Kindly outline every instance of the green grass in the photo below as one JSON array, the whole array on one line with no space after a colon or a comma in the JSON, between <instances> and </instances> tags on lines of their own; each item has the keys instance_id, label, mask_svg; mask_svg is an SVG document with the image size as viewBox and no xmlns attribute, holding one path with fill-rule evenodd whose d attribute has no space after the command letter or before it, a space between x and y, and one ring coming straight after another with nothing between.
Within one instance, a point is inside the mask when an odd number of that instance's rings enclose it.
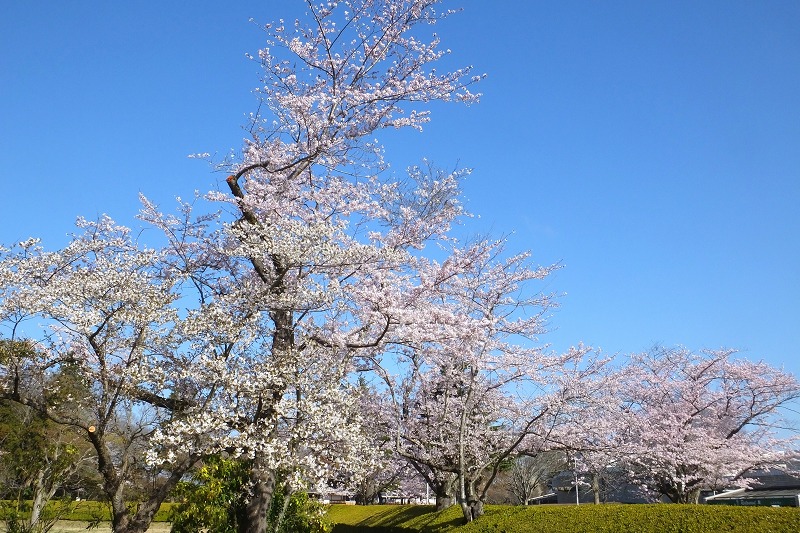
<instances>
[{"instance_id":1,"label":"green grass","mask_svg":"<svg viewBox=\"0 0 800 533\"><path fill-rule=\"evenodd\" d=\"M429 506L331 506L328 516L335 524L334 533L441 533L454 530L460 533L528 533L534 531L567 533L800 533L800 508L782 508L687 505L662 504L646 505L608 505L511 507L507 506L487 506L486 515L468 525L464 525L459 507L452 507L438 514Z\"/></svg>"},{"instance_id":2,"label":"green grass","mask_svg":"<svg viewBox=\"0 0 800 533\"><path fill-rule=\"evenodd\" d=\"M438 513L430 506L400 506L396 505L370 506L332 505L327 515L335 524L334 533L445 533L451 531L459 533L528 533L536 531L562 533L800 533L800 508L786 508L658 504L652 505L628 505L610 504L606 505L512 507L508 506L487 506L486 515L468 525L464 526L460 508L455 506ZM67 503L73 507L65 519L79 521L110 520L109 508L105 503L90 501ZM169 518L172 504L162 504L154 522L166 522ZM7 509L7 505L0 505L0 510ZM51 505L64 505L53 501ZM6 517L0 512L0 520Z\"/></svg>"},{"instance_id":3,"label":"green grass","mask_svg":"<svg viewBox=\"0 0 800 533\"><path fill-rule=\"evenodd\" d=\"M374 505L369 506L333 505L329 508L328 515L329 519L335 524L334 533L368 532L374 533L410 531L439 532L446 531L459 525L462 521L461 509L456 506L437 514L433 506Z\"/></svg>"},{"instance_id":4,"label":"green grass","mask_svg":"<svg viewBox=\"0 0 800 533\"><path fill-rule=\"evenodd\" d=\"M46 512L55 515L58 511L66 506L68 508L62 518L65 520L93 522L94 521L111 521L111 515L110 506L106 503L94 501L64 502L56 500L49 502ZM169 521L173 504L171 503L164 503L157 512L154 517L154 522L165 522ZM14 502L6 501L0 501L0 520L5 519L8 515L8 513L13 512Z\"/></svg>"}]
</instances>

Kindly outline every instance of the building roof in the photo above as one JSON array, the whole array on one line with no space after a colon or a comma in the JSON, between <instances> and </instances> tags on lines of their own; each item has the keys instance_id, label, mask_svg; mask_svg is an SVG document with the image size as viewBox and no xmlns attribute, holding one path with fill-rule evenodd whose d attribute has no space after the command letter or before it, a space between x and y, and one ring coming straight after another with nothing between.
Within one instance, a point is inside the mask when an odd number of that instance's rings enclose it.
<instances>
[{"instance_id":1,"label":"building roof","mask_svg":"<svg viewBox=\"0 0 800 533\"><path fill-rule=\"evenodd\" d=\"M711 500L741 500L745 499L749 500L756 499L777 499L792 498L796 499L800 494L800 488L782 488L780 489L774 489L752 490L739 489L710 496L706 498L706 501Z\"/></svg>"}]
</instances>

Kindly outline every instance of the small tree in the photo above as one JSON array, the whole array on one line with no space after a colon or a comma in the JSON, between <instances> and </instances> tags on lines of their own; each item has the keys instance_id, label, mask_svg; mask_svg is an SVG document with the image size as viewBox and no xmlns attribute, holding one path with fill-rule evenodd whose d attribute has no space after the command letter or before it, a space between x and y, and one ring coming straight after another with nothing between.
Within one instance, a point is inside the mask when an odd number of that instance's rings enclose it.
<instances>
[{"instance_id":1,"label":"small tree","mask_svg":"<svg viewBox=\"0 0 800 533\"><path fill-rule=\"evenodd\" d=\"M548 483L556 473L566 469L565 456L562 452L553 451L539 453L535 456L521 455L515 459L506 474L507 486L509 491L513 496L517 504L528 506L532 499L545 493L548 488Z\"/></svg>"}]
</instances>

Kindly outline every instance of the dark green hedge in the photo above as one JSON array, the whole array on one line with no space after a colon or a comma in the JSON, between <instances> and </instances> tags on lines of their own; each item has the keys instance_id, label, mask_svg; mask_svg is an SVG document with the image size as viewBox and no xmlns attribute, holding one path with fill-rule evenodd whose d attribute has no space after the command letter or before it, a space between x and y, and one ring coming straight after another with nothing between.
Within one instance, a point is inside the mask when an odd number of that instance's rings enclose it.
<instances>
[{"instance_id":1,"label":"dark green hedge","mask_svg":"<svg viewBox=\"0 0 800 533\"><path fill-rule=\"evenodd\" d=\"M442 533L454 529L460 533L525 533L536 532L559 533L794 533L800 532L800 508L777 508L664 504L644 505L609 505L509 507L505 506L487 506L486 515L464 527L460 509L456 506L438 514L429 506L332 506L328 516L335 524L334 533Z\"/></svg>"}]
</instances>

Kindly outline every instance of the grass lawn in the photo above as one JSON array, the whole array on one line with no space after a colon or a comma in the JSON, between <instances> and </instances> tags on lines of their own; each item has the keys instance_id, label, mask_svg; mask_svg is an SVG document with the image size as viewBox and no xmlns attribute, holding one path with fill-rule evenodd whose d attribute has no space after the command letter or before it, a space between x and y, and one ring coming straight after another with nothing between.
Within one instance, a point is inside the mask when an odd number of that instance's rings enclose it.
<instances>
[{"instance_id":1,"label":"grass lawn","mask_svg":"<svg viewBox=\"0 0 800 533\"><path fill-rule=\"evenodd\" d=\"M438 513L431 506L331 506L327 516L336 524L334 533L412 533L529 533L533 532L552 533L800 533L800 509L787 507L782 508L711 505L649 504L606 504L573 506L567 505L518 507L490 505L486 507L486 515L465 526L461 510L457 505Z\"/></svg>"},{"instance_id":2,"label":"grass lawn","mask_svg":"<svg viewBox=\"0 0 800 533\"><path fill-rule=\"evenodd\" d=\"M87 527L89 522L81 521L73 521L63 520L58 522L50 533L111 533L112 529L110 523L101 523L99 527L89 530ZM170 530L170 523L159 522L152 524L148 531L150 533L168 533ZM0 521L0 532L5 533L6 529L5 524Z\"/></svg>"}]
</instances>

